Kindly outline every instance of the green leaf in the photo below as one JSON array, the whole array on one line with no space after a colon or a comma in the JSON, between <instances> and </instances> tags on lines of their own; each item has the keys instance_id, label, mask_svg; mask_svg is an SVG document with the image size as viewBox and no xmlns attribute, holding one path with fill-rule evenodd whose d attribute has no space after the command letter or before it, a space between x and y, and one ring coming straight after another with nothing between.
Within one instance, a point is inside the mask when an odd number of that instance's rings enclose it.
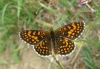
<instances>
[{"instance_id":1,"label":"green leaf","mask_svg":"<svg viewBox=\"0 0 100 69\"><path fill-rule=\"evenodd\" d=\"M89 47L85 46L84 47L83 45L82 50L84 54L84 57L81 59L85 62L86 66L87 66L92 69L96 69L94 68L96 67L94 62L93 61L91 53Z\"/></svg>"},{"instance_id":2,"label":"green leaf","mask_svg":"<svg viewBox=\"0 0 100 69\"><path fill-rule=\"evenodd\" d=\"M10 63L5 60L0 58L0 63L3 64L9 65Z\"/></svg>"},{"instance_id":3,"label":"green leaf","mask_svg":"<svg viewBox=\"0 0 100 69\"><path fill-rule=\"evenodd\" d=\"M61 25L68 17L68 15L63 15L61 19L56 25L54 28L54 30L58 28L60 25L61 27Z\"/></svg>"},{"instance_id":4,"label":"green leaf","mask_svg":"<svg viewBox=\"0 0 100 69\"><path fill-rule=\"evenodd\" d=\"M46 9L55 14L57 14L57 11L52 8L48 7L45 5L39 2L38 2L41 6L42 7Z\"/></svg>"},{"instance_id":5,"label":"green leaf","mask_svg":"<svg viewBox=\"0 0 100 69\"><path fill-rule=\"evenodd\" d=\"M83 46L82 48L83 54L84 52L84 57L89 58L87 59L92 59L92 56L90 50L87 46Z\"/></svg>"},{"instance_id":6,"label":"green leaf","mask_svg":"<svg viewBox=\"0 0 100 69\"><path fill-rule=\"evenodd\" d=\"M9 3L5 5L2 11L2 25L4 25L4 22L5 12L10 3L9 1Z\"/></svg>"},{"instance_id":7,"label":"green leaf","mask_svg":"<svg viewBox=\"0 0 100 69\"><path fill-rule=\"evenodd\" d=\"M12 40L11 46L12 54L12 56L13 58L16 63L18 63L20 59L19 56L19 50L16 49L16 46Z\"/></svg>"},{"instance_id":8,"label":"green leaf","mask_svg":"<svg viewBox=\"0 0 100 69\"><path fill-rule=\"evenodd\" d=\"M86 66L87 66L92 69L95 69L95 66L93 62L87 58L83 58L81 59L85 62Z\"/></svg>"},{"instance_id":9,"label":"green leaf","mask_svg":"<svg viewBox=\"0 0 100 69\"><path fill-rule=\"evenodd\" d=\"M0 52L3 52L4 51L6 47L6 43L4 44L5 43L0 43L1 44L0 47ZM5 42L6 42L6 41L5 40Z\"/></svg>"}]
</instances>

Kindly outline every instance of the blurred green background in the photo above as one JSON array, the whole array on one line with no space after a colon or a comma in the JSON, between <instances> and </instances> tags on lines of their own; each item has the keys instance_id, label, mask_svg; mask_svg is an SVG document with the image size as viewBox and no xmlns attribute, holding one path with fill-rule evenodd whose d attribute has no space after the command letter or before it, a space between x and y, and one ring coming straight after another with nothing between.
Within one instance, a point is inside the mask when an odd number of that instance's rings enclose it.
<instances>
[{"instance_id":1,"label":"blurred green background","mask_svg":"<svg viewBox=\"0 0 100 69\"><path fill-rule=\"evenodd\" d=\"M80 2L79 4L78 0L0 0L0 69L76 69L100 69L100 0L92 0L90 3L79 6ZM48 57L48 58L38 56L30 46L29 47L20 40L18 33L22 31L23 30L30 29L34 30L35 29L40 29L49 31L49 30L52 26L54 30L63 25L74 22L79 22L84 21L85 23L85 29L82 35L76 41L75 39L76 47L75 51L71 55L64 57L60 57L60 58L59 62L55 62L55 59L52 63L50 60L52 58ZM93 12L91 9L91 8L95 10ZM90 9L88 6L88 5L91 7ZM61 66L59 64L60 62Z\"/></svg>"}]
</instances>

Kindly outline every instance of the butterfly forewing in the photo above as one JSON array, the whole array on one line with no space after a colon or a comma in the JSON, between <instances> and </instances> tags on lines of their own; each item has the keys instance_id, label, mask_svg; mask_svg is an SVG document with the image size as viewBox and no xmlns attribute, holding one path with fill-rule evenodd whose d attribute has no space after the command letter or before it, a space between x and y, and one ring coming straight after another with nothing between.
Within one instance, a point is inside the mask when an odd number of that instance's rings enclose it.
<instances>
[{"instance_id":1,"label":"butterfly forewing","mask_svg":"<svg viewBox=\"0 0 100 69\"><path fill-rule=\"evenodd\" d=\"M40 43L43 39L47 38L51 37L50 36L49 32L40 30L26 30L19 33L20 38L31 45L36 45Z\"/></svg>"},{"instance_id":2,"label":"butterfly forewing","mask_svg":"<svg viewBox=\"0 0 100 69\"><path fill-rule=\"evenodd\" d=\"M61 27L56 30L55 31L55 35L58 36L65 37L69 39L73 39L72 40L76 38L81 34L84 29L84 23L82 22L74 22L72 23Z\"/></svg>"}]
</instances>

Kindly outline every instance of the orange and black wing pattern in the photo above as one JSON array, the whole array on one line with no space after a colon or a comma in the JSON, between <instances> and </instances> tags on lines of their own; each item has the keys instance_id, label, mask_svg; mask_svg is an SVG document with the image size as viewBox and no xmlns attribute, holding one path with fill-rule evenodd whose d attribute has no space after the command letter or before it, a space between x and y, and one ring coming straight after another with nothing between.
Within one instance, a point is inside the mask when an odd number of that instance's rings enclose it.
<instances>
[{"instance_id":1,"label":"orange and black wing pattern","mask_svg":"<svg viewBox=\"0 0 100 69\"><path fill-rule=\"evenodd\" d=\"M25 30L21 32L20 31L19 35L21 39L30 45L32 45L33 46L35 51L40 55L42 56L46 56L51 55L51 41L49 40L51 40L49 32L40 30Z\"/></svg>"},{"instance_id":2,"label":"orange and black wing pattern","mask_svg":"<svg viewBox=\"0 0 100 69\"><path fill-rule=\"evenodd\" d=\"M36 45L40 43L40 42L46 38L49 38L50 36L49 32L40 30L25 30L21 32L19 32L19 34L20 38L27 43L31 45Z\"/></svg>"},{"instance_id":3,"label":"orange and black wing pattern","mask_svg":"<svg viewBox=\"0 0 100 69\"><path fill-rule=\"evenodd\" d=\"M82 32L84 29L84 22L74 22L72 23L61 27L56 30L55 31L55 35L57 47L58 48L54 50L56 50L56 54L62 55L66 55L71 53L74 49L75 48L75 44L74 44L73 40L79 36Z\"/></svg>"},{"instance_id":4,"label":"orange and black wing pattern","mask_svg":"<svg viewBox=\"0 0 100 69\"><path fill-rule=\"evenodd\" d=\"M74 42L73 40L77 38L82 32L84 29L84 24L85 26L84 22L73 22L73 23L63 26L59 28L54 31L52 30L49 32L42 30L25 30L19 33L20 38L27 43L33 46L36 52L40 55L44 56L48 56L52 54L52 51L54 51L54 54L62 55L66 55L69 54L74 50L75 46ZM52 42L54 46L51 46Z\"/></svg>"},{"instance_id":5,"label":"orange and black wing pattern","mask_svg":"<svg viewBox=\"0 0 100 69\"><path fill-rule=\"evenodd\" d=\"M73 51L75 47L75 46L74 42L68 39L68 38L67 38L60 37L56 38L57 47L56 51L57 53L55 54L63 55L67 55Z\"/></svg>"},{"instance_id":6,"label":"orange and black wing pattern","mask_svg":"<svg viewBox=\"0 0 100 69\"><path fill-rule=\"evenodd\" d=\"M69 39L73 40L79 36L82 32L84 29L84 22L74 22L72 23L61 27L56 30L55 29L55 34L58 38L58 36L65 37Z\"/></svg>"},{"instance_id":7,"label":"orange and black wing pattern","mask_svg":"<svg viewBox=\"0 0 100 69\"><path fill-rule=\"evenodd\" d=\"M47 38L43 40L36 46L33 46L35 50L39 55L44 56L48 56L52 54L51 43L50 39L48 38L47 40Z\"/></svg>"}]
</instances>

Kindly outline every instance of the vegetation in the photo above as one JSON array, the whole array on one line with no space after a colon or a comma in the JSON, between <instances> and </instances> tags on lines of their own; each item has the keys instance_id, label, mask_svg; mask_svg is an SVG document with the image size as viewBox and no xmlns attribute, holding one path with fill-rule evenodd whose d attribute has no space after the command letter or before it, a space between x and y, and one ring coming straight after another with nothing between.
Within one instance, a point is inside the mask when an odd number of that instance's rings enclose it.
<instances>
[{"instance_id":1,"label":"vegetation","mask_svg":"<svg viewBox=\"0 0 100 69\"><path fill-rule=\"evenodd\" d=\"M23 45L18 35L19 32L23 30L30 29L41 29L49 31L49 30L52 26L54 30L63 25L66 24L74 22L83 21L85 22L85 29L82 35L76 41L75 39L76 47L75 52L70 55L70 56L73 55L70 62L71 66L69 67L73 67L73 69L75 68L75 64L77 65L76 69L77 69L78 65L79 64L83 66L79 68L80 69L82 69L82 67L86 69L100 69L100 0L93 0L87 4L85 4L81 6L79 6L79 2L76 0L1 0L0 3L0 15L1 13L0 20L0 68L3 69L1 65L7 65L9 66L16 63L17 64L19 64L21 61L21 54L20 56L21 50L22 50L26 48L26 45L25 47L23 42ZM64 67L64 66L61 61L58 61L55 59L53 59L57 61L56 63L60 66L60 69L66 68L68 67ZM54 65L54 62L52 65L54 69L56 69L55 66L57 67L57 65ZM29 57L26 54L27 58ZM46 58L42 58L43 60ZM69 69L71 69L72 68L67 68ZM10 59L7 58L11 57L10 58ZM51 62L50 60L49 62ZM66 65L68 66L70 65ZM5 67L4 69L6 69ZM46 67L45 69L47 69ZM91 10L92 9L94 10Z\"/></svg>"}]
</instances>

